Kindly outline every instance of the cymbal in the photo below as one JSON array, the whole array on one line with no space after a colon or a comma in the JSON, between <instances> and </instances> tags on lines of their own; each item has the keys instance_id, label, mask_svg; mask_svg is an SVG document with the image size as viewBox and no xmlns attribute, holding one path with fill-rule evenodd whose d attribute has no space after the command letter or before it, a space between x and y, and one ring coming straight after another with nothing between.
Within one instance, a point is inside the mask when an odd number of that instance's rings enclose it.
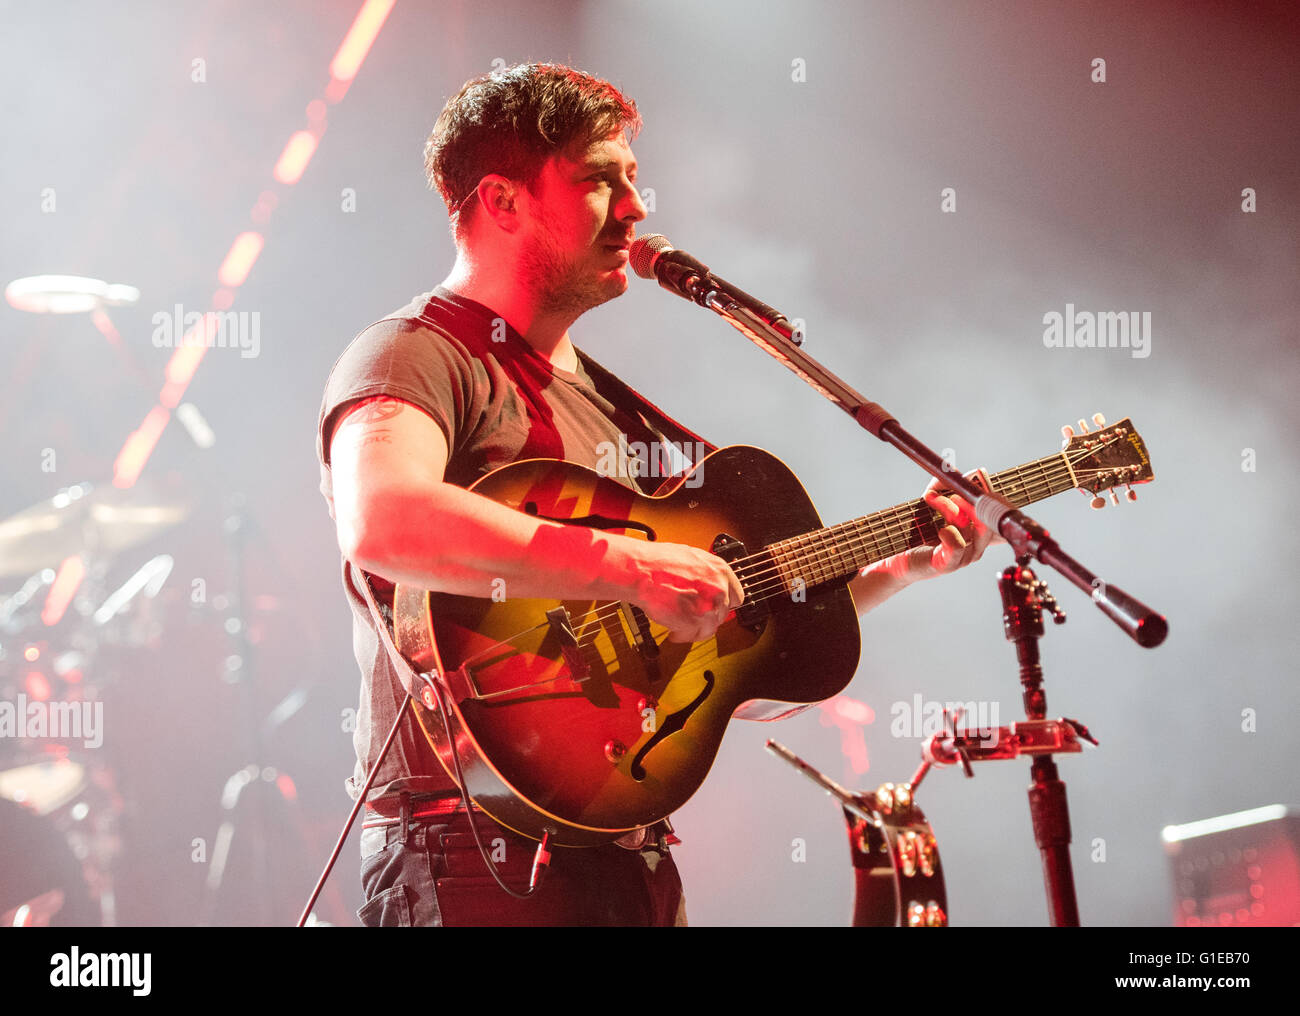
<instances>
[{"instance_id":1,"label":"cymbal","mask_svg":"<svg viewBox=\"0 0 1300 1016\"><path fill-rule=\"evenodd\" d=\"M92 311L105 306L122 306L137 303L141 294L137 288L122 284L110 284L102 280L79 276L57 275L45 275L16 279L5 287L5 298L16 309L38 313L78 313Z\"/></svg>"},{"instance_id":2,"label":"cymbal","mask_svg":"<svg viewBox=\"0 0 1300 1016\"><path fill-rule=\"evenodd\" d=\"M145 541L182 521L193 510L193 501L176 482L147 481L122 491L108 483L94 486L86 482L69 488L49 499L0 522L0 575L26 575L44 568L55 568L66 558L75 555L107 557Z\"/></svg>"}]
</instances>

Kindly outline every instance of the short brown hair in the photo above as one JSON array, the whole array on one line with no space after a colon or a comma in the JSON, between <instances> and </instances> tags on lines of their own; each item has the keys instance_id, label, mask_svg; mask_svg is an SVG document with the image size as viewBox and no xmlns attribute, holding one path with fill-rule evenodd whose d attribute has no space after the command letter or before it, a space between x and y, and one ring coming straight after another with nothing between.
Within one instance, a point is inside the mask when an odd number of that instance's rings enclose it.
<instances>
[{"instance_id":1,"label":"short brown hair","mask_svg":"<svg viewBox=\"0 0 1300 1016\"><path fill-rule=\"evenodd\" d=\"M464 207L484 176L497 173L532 189L548 157L580 146L584 148L622 129L635 137L643 123L634 102L608 82L563 65L527 63L508 67L470 80L446 103L424 147L425 168L430 187L436 187L446 203L454 236L460 234Z\"/></svg>"}]
</instances>

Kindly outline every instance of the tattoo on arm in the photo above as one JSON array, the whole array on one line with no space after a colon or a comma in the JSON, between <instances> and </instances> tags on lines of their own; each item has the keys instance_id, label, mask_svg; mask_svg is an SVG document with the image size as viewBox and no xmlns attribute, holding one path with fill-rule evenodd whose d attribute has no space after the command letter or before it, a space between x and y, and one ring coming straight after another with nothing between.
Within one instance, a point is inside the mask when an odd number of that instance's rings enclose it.
<instances>
[{"instance_id":1,"label":"tattoo on arm","mask_svg":"<svg viewBox=\"0 0 1300 1016\"><path fill-rule=\"evenodd\" d=\"M377 423L391 419L403 411L404 407L403 403L384 396L379 396L360 401L347 416L342 425L347 426L361 425Z\"/></svg>"}]
</instances>

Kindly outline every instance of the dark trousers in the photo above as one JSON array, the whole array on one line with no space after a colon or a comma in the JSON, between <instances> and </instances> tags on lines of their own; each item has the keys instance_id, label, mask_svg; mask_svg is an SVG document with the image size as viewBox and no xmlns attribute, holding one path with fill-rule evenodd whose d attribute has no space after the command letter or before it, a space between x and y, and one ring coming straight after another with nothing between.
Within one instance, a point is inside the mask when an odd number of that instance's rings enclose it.
<instances>
[{"instance_id":1,"label":"dark trousers","mask_svg":"<svg viewBox=\"0 0 1300 1016\"><path fill-rule=\"evenodd\" d=\"M486 868L471 833L467 816L462 812L425 821L408 821L405 842L401 840L400 825L363 831L361 879L366 902L356 914L365 926L670 926L686 924L680 875L667 849L629 850L615 844L592 848L552 848L552 861L536 895L519 901L501 890ZM507 886L520 892L526 890L537 843L502 828L476 809L475 820L481 838Z\"/></svg>"}]
</instances>

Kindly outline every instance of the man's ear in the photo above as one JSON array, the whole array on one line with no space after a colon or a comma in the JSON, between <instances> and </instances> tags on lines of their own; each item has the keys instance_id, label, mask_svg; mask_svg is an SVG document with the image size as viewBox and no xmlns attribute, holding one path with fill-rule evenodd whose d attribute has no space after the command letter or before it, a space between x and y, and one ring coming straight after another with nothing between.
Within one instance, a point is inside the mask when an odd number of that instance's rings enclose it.
<instances>
[{"instance_id":1,"label":"man's ear","mask_svg":"<svg viewBox=\"0 0 1300 1016\"><path fill-rule=\"evenodd\" d=\"M507 178L498 174L490 174L481 180L477 189L477 196L481 211L497 226L509 232L515 232L519 227L518 211L516 201L517 185Z\"/></svg>"}]
</instances>

